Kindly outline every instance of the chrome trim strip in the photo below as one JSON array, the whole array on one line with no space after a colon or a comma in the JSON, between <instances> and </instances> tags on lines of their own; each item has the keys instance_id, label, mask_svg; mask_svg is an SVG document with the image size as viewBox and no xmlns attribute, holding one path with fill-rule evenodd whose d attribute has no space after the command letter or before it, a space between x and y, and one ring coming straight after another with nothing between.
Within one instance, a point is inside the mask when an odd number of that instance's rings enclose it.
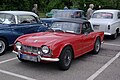
<instances>
[{"instance_id":1,"label":"chrome trim strip","mask_svg":"<svg viewBox=\"0 0 120 80\"><path fill-rule=\"evenodd\" d=\"M104 32L104 35L113 35L110 33Z\"/></svg>"},{"instance_id":2,"label":"chrome trim strip","mask_svg":"<svg viewBox=\"0 0 120 80\"><path fill-rule=\"evenodd\" d=\"M49 58L41 57L41 60L48 61L54 61L55 62L60 60L57 58Z\"/></svg>"},{"instance_id":3,"label":"chrome trim strip","mask_svg":"<svg viewBox=\"0 0 120 80\"><path fill-rule=\"evenodd\" d=\"M51 61L55 62L59 61L59 58L47 58L39 56L37 57L40 58L39 62L40 60L47 61ZM19 55L19 53L13 50L12 52L18 55Z\"/></svg>"}]
</instances>

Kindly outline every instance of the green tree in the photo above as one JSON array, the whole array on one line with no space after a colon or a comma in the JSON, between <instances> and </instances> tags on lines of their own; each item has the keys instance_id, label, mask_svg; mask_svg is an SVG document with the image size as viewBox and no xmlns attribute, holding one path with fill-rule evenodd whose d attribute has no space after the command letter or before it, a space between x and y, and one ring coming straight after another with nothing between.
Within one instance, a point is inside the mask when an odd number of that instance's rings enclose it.
<instances>
[{"instance_id":1,"label":"green tree","mask_svg":"<svg viewBox=\"0 0 120 80\"><path fill-rule=\"evenodd\" d=\"M0 10L24 10L31 11L33 7L33 4L36 4L34 3L38 4L38 8L40 12L45 12L49 11L54 8L61 9L63 9L65 5L69 7L70 8L76 8L85 10L90 6L88 5L92 3L96 6L95 7L96 10L99 5L103 7L101 8L109 8L120 9L120 0L0 0ZM86 7L85 5L86 3Z\"/></svg>"}]
</instances>

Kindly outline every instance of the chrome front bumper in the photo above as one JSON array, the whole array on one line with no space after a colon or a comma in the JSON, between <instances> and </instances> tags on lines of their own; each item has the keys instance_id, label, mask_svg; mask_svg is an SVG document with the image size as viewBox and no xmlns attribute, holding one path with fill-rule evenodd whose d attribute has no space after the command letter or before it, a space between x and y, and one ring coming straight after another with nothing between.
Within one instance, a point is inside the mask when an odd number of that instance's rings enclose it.
<instances>
[{"instance_id":1,"label":"chrome front bumper","mask_svg":"<svg viewBox=\"0 0 120 80\"><path fill-rule=\"evenodd\" d=\"M38 57L38 62L42 61L40 60L46 61L50 61L55 62L59 61L59 58L49 58L41 57L40 55L36 56ZM12 52L18 55L21 54L19 52L13 51Z\"/></svg>"}]
</instances>

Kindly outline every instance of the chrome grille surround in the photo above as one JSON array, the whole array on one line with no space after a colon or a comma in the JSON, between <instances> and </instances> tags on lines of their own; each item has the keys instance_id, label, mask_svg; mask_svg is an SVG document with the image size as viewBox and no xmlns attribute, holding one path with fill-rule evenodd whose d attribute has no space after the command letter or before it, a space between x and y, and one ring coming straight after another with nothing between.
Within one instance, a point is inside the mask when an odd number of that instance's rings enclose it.
<instances>
[{"instance_id":1,"label":"chrome grille surround","mask_svg":"<svg viewBox=\"0 0 120 80\"><path fill-rule=\"evenodd\" d=\"M24 52L33 53L34 54L38 54L39 48L30 46L22 45L21 51Z\"/></svg>"},{"instance_id":2,"label":"chrome grille surround","mask_svg":"<svg viewBox=\"0 0 120 80\"><path fill-rule=\"evenodd\" d=\"M40 47L36 47L30 46L22 45L21 51L24 52L32 54L44 56L51 57L53 54L51 50L49 50L51 51L47 54L42 53L41 48ZM40 54L37 53L40 52Z\"/></svg>"}]
</instances>

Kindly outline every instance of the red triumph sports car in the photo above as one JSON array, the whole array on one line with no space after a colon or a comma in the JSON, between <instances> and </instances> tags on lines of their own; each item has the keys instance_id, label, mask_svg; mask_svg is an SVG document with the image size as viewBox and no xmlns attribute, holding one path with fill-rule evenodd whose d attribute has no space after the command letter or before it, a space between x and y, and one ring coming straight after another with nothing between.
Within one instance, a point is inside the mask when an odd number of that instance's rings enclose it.
<instances>
[{"instance_id":1,"label":"red triumph sports car","mask_svg":"<svg viewBox=\"0 0 120 80\"><path fill-rule=\"evenodd\" d=\"M91 26L90 22L89 22L85 20L75 20L71 19L73 20L61 20L53 23L51 27L50 27L48 31L44 32L29 34L18 37L14 44L14 50L13 52L17 54L18 59L23 62L24 61L31 61L35 62L48 61L58 62L59 66L60 69L65 70L69 69L69 68L71 64L72 59L76 58L86 53L91 51L96 54L98 53L101 47L101 43L103 39L104 35L104 32L94 32Z\"/></svg>"}]
</instances>

